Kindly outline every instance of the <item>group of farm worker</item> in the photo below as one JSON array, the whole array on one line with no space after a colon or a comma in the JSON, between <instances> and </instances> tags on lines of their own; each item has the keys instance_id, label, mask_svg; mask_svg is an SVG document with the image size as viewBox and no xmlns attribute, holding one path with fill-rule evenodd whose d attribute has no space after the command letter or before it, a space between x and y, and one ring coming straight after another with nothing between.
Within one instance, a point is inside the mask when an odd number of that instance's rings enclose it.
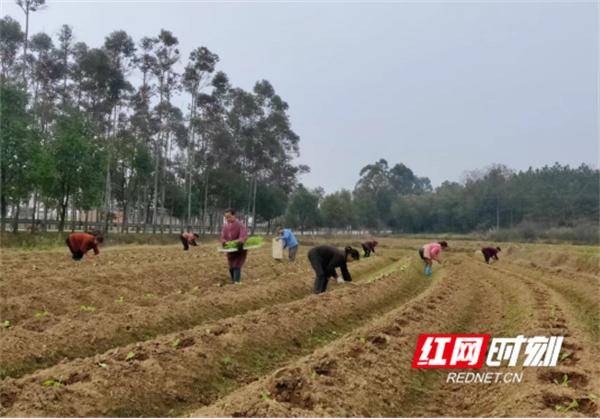
<instances>
[{"instance_id":1,"label":"group of farm worker","mask_svg":"<svg viewBox=\"0 0 600 419\"><path fill-rule=\"evenodd\" d=\"M308 259L315 273L314 292L318 294L325 292L330 278L339 282L351 282L352 278L346 264L360 259L360 252L349 245L342 250L330 245L318 245L308 251ZM237 218L235 210L227 209L224 213L225 222L221 230L220 243L224 248L228 242L235 241L237 248L226 254L232 283L237 284L241 283L242 268L245 263L248 251L244 247L248 234L246 226ZM70 250L74 260L81 260L89 250L93 250L95 255L99 254L98 245L103 242L103 237L98 231L89 233L71 233L65 241ZM426 276L432 275L433 260L441 264L440 256L443 250L448 248L448 244L445 240L426 244L418 250L419 255L425 264L424 272ZM288 250L288 261L294 261L298 250L298 241L290 228L277 227L277 240L282 241L283 248ZM180 235L180 239L183 245L183 250L189 250L189 246L197 246L198 233L185 232ZM483 247L481 251L487 264L493 259L497 261L500 247ZM365 258L375 253L378 242L373 240L361 243ZM339 267L342 275L341 280L336 271Z\"/></svg>"}]
</instances>

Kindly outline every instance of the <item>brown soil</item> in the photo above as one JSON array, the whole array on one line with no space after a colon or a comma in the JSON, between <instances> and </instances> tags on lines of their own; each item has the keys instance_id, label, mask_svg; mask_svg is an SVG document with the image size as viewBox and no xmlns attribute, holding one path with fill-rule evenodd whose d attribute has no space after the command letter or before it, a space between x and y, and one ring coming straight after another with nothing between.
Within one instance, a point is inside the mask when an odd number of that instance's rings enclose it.
<instances>
[{"instance_id":1,"label":"brown soil","mask_svg":"<svg viewBox=\"0 0 600 419\"><path fill-rule=\"evenodd\" d=\"M12 326L0 330L0 412L0 416L542 416L598 416L599 380L598 273L588 254L570 246L504 246L501 261L487 266L474 252L480 243L454 242L442 266L434 266L434 277L424 278L416 251L420 243L415 240L382 239L379 254L349 266L355 280L352 284L331 284L327 294L316 296L311 293L313 275L305 256L304 245L295 264L273 262L266 248L252 252L241 286L228 286L225 260L209 244L184 252L176 246L127 246L108 249L98 258L88 258L77 264L58 252L4 252L0 290L5 298L0 320L10 320ZM410 366L418 333L433 333L489 333L495 336L564 335L565 339L558 368L499 368L494 371L524 372L523 384L458 385L445 383L446 370L414 370Z\"/></svg>"}]
</instances>

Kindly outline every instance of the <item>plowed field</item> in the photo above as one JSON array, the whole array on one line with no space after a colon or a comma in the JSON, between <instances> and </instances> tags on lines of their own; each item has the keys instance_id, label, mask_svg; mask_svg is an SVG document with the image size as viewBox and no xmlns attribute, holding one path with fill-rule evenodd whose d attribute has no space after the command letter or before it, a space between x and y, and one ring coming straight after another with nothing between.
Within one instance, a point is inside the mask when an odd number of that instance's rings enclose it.
<instances>
[{"instance_id":1,"label":"plowed field","mask_svg":"<svg viewBox=\"0 0 600 419\"><path fill-rule=\"evenodd\" d=\"M382 239L376 255L348 265L355 281L343 284L331 283L326 294L312 295L313 273L305 255L314 239L303 241L296 263L273 261L266 246L249 254L241 286L229 285L225 257L215 251L216 243L204 244L185 253L178 245L106 247L100 256L73 262L65 251L3 251L0 290L2 301L0 342L0 416L491 416L597 416L600 393L599 262L598 247L506 244L498 262L487 265L475 251L482 243L453 241L431 277L424 277L416 240ZM557 368L500 367L493 371L523 372L523 383L463 384L446 383L447 370L423 370L410 368L419 333L487 333L499 337L564 335L565 339Z\"/></svg>"}]
</instances>

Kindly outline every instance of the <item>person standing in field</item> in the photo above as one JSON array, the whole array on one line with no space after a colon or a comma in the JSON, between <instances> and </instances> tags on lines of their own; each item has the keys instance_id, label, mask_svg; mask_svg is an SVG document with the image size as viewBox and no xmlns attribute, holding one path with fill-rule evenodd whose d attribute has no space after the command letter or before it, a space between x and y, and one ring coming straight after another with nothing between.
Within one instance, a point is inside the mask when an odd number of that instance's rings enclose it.
<instances>
[{"instance_id":1,"label":"person standing in field","mask_svg":"<svg viewBox=\"0 0 600 419\"><path fill-rule=\"evenodd\" d=\"M373 240L374 241L368 241L361 243L364 253L364 257L369 257L371 253L375 253L375 248L378 244L378 242Z\"/></svg>"},{"instance_id":2,"label":"person standing in field","mask_svg":"<svg viewBox=\"0 0 600 419\"><path fill-rule=\"evenodd\" d=\"M446 241L436 242L427 244L423 246L419 250L419 254L421 258L425 263L425 275L430 276L432 273L432 265L434 261L441 263L440 256L442 249L447 249L448 245Z\"/></svg>"},{"instance_id":3,"label":"person standing in field","mask_svg":"<svg viewBox=\"0 0 600 419\"><path fill-rule=\"evenodd\" d=\"M73 259L78 261L81 260L88 251L93 249L95 255L99 255L98 245L103 242L103 238L101 234L77 233L70 233L66 240L66 243L72 255Z\"/></svg>"},{"instance_id":4,"label":"person standing in field","mask_svg":"<svg viewBox=\"0 0 600 419\"><path fill-rule=\"evenodd\" d=\"M199 237L198 233L185 232L180 235L180 239L183 245L183 250L186 251L188 250L190 245L193 246L197 246L197 242L196 241Z\"/></svg>"},{"instance_id":5,"label":"person standing in field","mask_svg":"<svg viewBox=\"0 0 600 419\"><path fill-rule=\"evenodd\" d=\"M335 269L339 267L341 271L344 282L351 282L352 280L346 264L359 259L360 255L358 251L349 246L342 251L330 245L320 245L312 248L308 253L308 258L316 275L314 287L314 293L318 294L326 292L329 278L336 278L337 276Z\"/></svg>"},{"instance_id":6,"label":"person standing in field","mask_svg":"<svg viewBox=\"0 0 600 419\"><path fill-rule=\"evenodd\" d=\"M231 209L228 209L223 213L226 221L222 229L220 240L223 248L227 242L237 240L238 244L237 251L229 253L227 253L227 257L231 279L234 284L241 284L241 270L246 260L247 252L243 247L245 242L248 237L246 226L237 219L235 214L235 210Z\"/></svg>"},{"instance_id":7,"label":"person standing in field","mask_svg":"<svg viewBox=\"0 0 600 419\"><path fill-rule=\"evenodd\" d=\"M501 248L499 247L483 247L481 250L485 260L485 263L489 264L489 261L492 259L498 261L499 259L497 255L501 250Z\"/></svg>"},{"instance_id":8,"label":"person standing in field","mask_svg":"<svg viewBox=\"0 0 600 419\"><path fill-rule=\"evenodd\" d=\"M298 242L296 238L291 229L285 229L281 227L278 230L279 237L276 239L283 241L283 248L288 249L289 253L288 257L290 262L295 260L295 259L298 248Z\"/></svg>"}]
</instances>

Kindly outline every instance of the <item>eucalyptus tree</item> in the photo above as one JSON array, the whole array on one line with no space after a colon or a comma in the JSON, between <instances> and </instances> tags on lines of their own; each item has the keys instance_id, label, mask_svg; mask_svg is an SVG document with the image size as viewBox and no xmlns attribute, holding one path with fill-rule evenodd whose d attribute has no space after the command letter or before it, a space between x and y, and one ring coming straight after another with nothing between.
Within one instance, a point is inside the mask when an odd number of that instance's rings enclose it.
<instances>
[{"instance_id":1,"label":"eucalyptus tree","mask_svg":"<svg viewBox=\"0 0 600 419\"><path fill-rule=\"evenodd\" d=\"M207 47L199 47L190 53L189 60L184 72L182 79L183 88L190 94L189 117L187 143L187 160L185 182L186 180L186 192L187 198L186 219L187 229L191 230L192 194L192 175L194 164L193 156L196 142L195 139L194 122L196 118L198 105L198 96L204 89L210 85L211 79L211 74L215 71L215 66L219 59L218 55L214 54Z\"/></svg>"},{"instance_id":2,"label":"eucalyptus tree","mask_svg":"<svg viewBox=\"0 0 600 419\"><path fill-rule=\"evenodd\" d=\"M251 208L252 220L252 232L256 226L256 201L259 182L273 182L275 186L291 188L294 184L286 184L285 173L294 173L292 159L300 154L298 146L299 138L292 129L287 111L289 107L275 91L272 85L266 79L256 83L253 90L255 101L258 107L257 114L258 118L254 132L251 150L252 154L251 159L253 168L252 173L252 204Z\"/></svg>"},{"instance_id":3,"label":"eucalyptus tree","mask_svg":"<svg viewBox=\"0 0 600 419\"><path fill-rule=\"evenodd\" d=\"M122 76L124 81L123 83L115 84L111 84L113 100L106 124L106 145L107 153L105 175L104 202L104 220L105 224L104 229L107 230L111 213L112 199L111 169L116 162L114 162L114 140L118 134L118 127L119 109L123 104L126 94L134 89L130 83L126 81L126 77L134 65L135 49L135 44L131 37L123 30L111 32L105 39L104 47L114 72Z\"/></svg>"},{"instance_id":4,"label":"eucalyptus tree","mask_svg":"<svg viewBox=\"0 0 600 419\"><path fill-rule=\"evenodd\" d=\"M157 64L157 60L153 53L154 48L159 39L146 37L140 40L134 62L136 69L141 75L141 83L136 92L132 95L130 103L132 114L130 118L132 133L138 140L138 156L143 156L146 177L139 180L136 212L143 223L143 229L145 233L150 212L152 179L154 175L152 167L147 167L146 157L152 158L156 143L153 140L153 135L158 129L157 119L151 111L151 101L155 93L153 81L153 71ZM154 153L154 160L158 154Z\"/></svg>"},{"instance_id":5,"label":"eucalyptus tree","mask_svg":"<svg viewBox=\"0 0 600 419\"><path fill-rule=\"evenodd\" d=\"M59 94L58 88L58 84L62 76L60 64L52 39L46 33L40 33L33 36L31 40L32 72L31 86L33 90L32 107L35 116L35 120L40 130L43 134L47 132L48 124L53 120L56 109L56 101Z\"/></svg>"},{"instance_id":6,"label":"eucalyptus tree","mask_svg":"<svg viewBox=\"0 0 600 419\"><path fill-rule=\"evenodd\" d=\"M156 224L158 220L158 210L159 178L164 172L165 165L163 156L165 151L168 147L168 128L166 125L165 116L172 93L177 87L177 75L174 70L174 65L179 61L180 55L178 48L178 39L169 31L162 29L156 40L153 51L155 59L155 64L152 70L158 84L158 89L159 101L155 109L158 121L158 134L155 140L155 158L154 177L153 200L153 213L152 217L153 231L156 231ZM161 194L164 198L164 186L161 186ZM164 209L164 199L161 199L161 205Z\"/></svg>"},{"instance_id":7,"label":"eucalyptus tree","mask_svg":"<svg viewBox=\"0 0 600 419\"><path fill-rule=\"evenodd\" d=\"M57 49L57 54L59 58L60 71L62 75L62 85L60 86L61 106L64 111L67 105L71 105L72 98L70 96L70 90L68 87L68 82L72 74L72 69L71 58L74 52L74 38L72 28L68 25L62 25L58 34L59 45Z\"/></svg>"},{"instance_id":8,"label":"eucalyptus tree","mask_svg":"<svg viewBox=\"0 0 600 419\"><path fill-rule=\"evenodd\" d=\"M45 0L15 0L16 4L20 7L23 12L25 16L25 27L23 47L23 60L27 60L28 49L29 27L30 14L39 10L45 6ZM24 61L23 66L22 73L23 81L27 86L26 71L26 61Z\"/></svg>"},{"instance_id":9,"label":"eucalyptus tree","mask_svg":"<svg viewBox=\"0 0 600 419\"><path fill-rule=\"evenodd\" d=\"M192 179L197 178L198 195L200 202L202 224L209 220L212 227L212 217L209 217L210 201L215 208L238 205L237 198L239 190L234 190L235 184L242 184L244 179L239 162L239 155L229 121L232 101L231 86L225 73L217 72L211 80L212 90L211 94L201 93L196 97L197 111L193 121L194 131L199 137L198 146L194 151L192 158L196 165L200 166L202 172L195 172Z\"/></svg>"},{"instance_id":10,"label":"eucalyptus tree","mask_svg":"<svg viewBox=\"0 0 600 419\"><path fill-rule=\"evenodd\" d=\"M2 82L15 82L17 75L17 59L18 51L24 42L24 34L21 29L20 23L9 16L6 16L0 20L0 74Z\"/></svg>"}]
</instances>

